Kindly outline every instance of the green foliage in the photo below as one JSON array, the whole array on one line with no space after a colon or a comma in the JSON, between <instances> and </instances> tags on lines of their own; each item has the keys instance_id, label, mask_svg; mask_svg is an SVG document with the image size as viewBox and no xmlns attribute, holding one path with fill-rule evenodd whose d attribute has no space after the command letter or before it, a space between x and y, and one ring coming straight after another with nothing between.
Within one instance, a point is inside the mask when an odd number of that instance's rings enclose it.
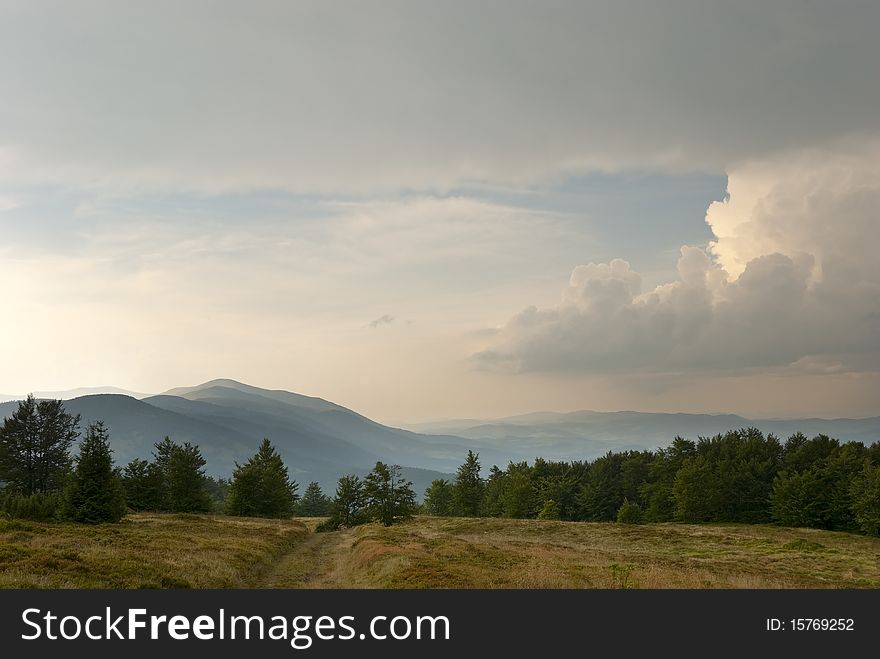
<instances>
[{"instance_id":1,"label":"green foliage","mask_svg":"<svg viewBox=\"0 0 880 659\"><path fill-rule=\"evenodd\" d=\"M165 499L164 475L157 465L142 459L134 459L122 471L122 481L125 492L127 506L134 511L158 511L164 509Z\"/></svg>"},{"instance_id":2,"label":"green foliage","mask_svg":"<svg viewBox=\"0 0 880 659\"><path fill-rule=\"evenodd\" d=\"M448 480L442 479L434 479L425 492L425 510L427 514L435 516L447 516L452 514L453 494L453 486Z\"/></svg>"},{"instance_id":3,"label":"green foliage","mask_svg":"<svg viewBox=\"0 0 880 659\"><path fill-rule=\"evenodd\" d=\"M627 589L633 587L633 585L630 579L633 570L633 566L628 564L616 564L616 563L609 566L609 570L611 574L611 587L619 589Z\"/></svg>"},{"instance_id":4,"label":"green foliage","mask_svg":"<svg viewBox=\"0 0 880 659\"><path fill-rule=\"evenodd\" d=\"M0 494L0 517L6 517L12 519L24 519L38 521L51 521L59 517L63 502L63 497L58 493L25 495L13 493Z\"/></svg>"},{"instance_id":5,"label":"green foliage","mask_svg":"<svg viewBox=\"0 0 880 659\"><path fill-rule=\"evenodd\" d=\"M298 498L296 491L298 487L297 483L289 479L288 470L283 461L268 439L264 439L259 447L258 452L243 465L236 465L230 486L227 501L227 512L232 515L266 517L288 517L292 515Z\"/></svg>"},{"instance_id":6,"label":"green foliage","mask_svg":"<svg viewBox=\"0 0 880 659\"><path fill-rule=\"evenodd\" d=\"M559 519L568 520L577 519L577 495L580 482L586 472L586 465L582 462L569 463L560 461L547 461L538 457L531 469L531 479L539 508L548 500L553 500L559 515Z\"/></svg>"},{"instance_id":7,"label":"green foliage","mask_svg":"<svg viewBox=\"0 0 880 659\"><path fill-rule=\"evenodd\" d=\"M620 508L617 515L617 522L623 524L639 524L643 523L643 512L641 506L636 502L631 502L625 498L623 503Z\"/></svg>"},{"instance_id":8,"label":"green foliage","mask_svg":"<svg viewBox=\"0 0 880 659\"><path fill-rule=\"evenodd\" d=\"M211 476L206 476L205 481L205 487L211 503L211 510L217 513L221 513L225 512L228 493L231 481L222 477L215 478Z\"/></svg>"},{"instance_id":9,"label":"green foliage","mask_svg":"<svg viewBox=\"0 0 880 659\"><path fill-rule=\"evenodd\" d=\"M874 466L880 466L880 440L872 444L866 451L869 459Z\"/></svg>"},{"instance_id":10,"label":"green foliage","mask_svg":"<svg viewBox=\"0 0 880 659\"><path fill-rule=\"evenodd\" d=\"M786 442L783 448L781 468L787 471L798 473L818 464L825 464L832 453L839 448L840 443L836 440L821 434L812 439L808 439L801 433L794 433Z\"/></svg>"},{"instance_id":11,"label":"green foliage","mask_svg":"<svg viewBox=\"0 0 880 659\"><path fill-rule=\"evenodd\" d=\"M157 501L158 505L156 509L163 511L170 511L173 507L171 503L169 486L170 482L170 465L172 453L178 445L171 440L167 435L163 440L154 445L153 458L153 470L156 472L158 481Z\"/></svg>"},{"instance_id":12,"label":"green foliage","mask_svg":"<svg viewBox=\"0 0 880 659\"><path fill-rule=\"evenodd\" d=\"M193 512L220 511L229 482L223 479L215 480L206 476L204 472L205 461L198 447L187 443L179 445L166 436L162 441L155 444L152 463L142 459L135 459L125 466L121 474L128 507L136 511Z\"/></svg>"},{"instance_id":13,"label":"green foliage","mask_svg":"<svg viewBox=\"0 0 880 659\"><path fill-rule=\"evenodd\" d=\"M479 455L469 450L465 461L458 469L453 490L453 511L455 515L476 517L480 515L485 489L485 484L480 474L481 468L479 460Z\"/></svg>"},{"instance_id":14,"label":"green foliage","mask_svg":"<svg viewBox=\"0 0 880 659\"><path fill-rule=\"evenodd\" d=\"M125 497L120 475L113 465L108 433L102 421L89 425L85 438L80 445L75 469L65 492L63 515L73 521L87 523L117 522L125 515Z\"/></svg>"},{"instance_id":15,"label":"green foliage","mask_svg":"<svg viewBox=\"0 0 880 659\"><path fill-rule=\"evenodd\" d=\"M502 497L506 478L506 474L498 466L493 465L490 470L489 478L485 481L484 492L484 496L481 508L482 515L489 517L501 517L503 513ZM455 514L455 504L453 500L453 514Z\"/></svg>"},{"instance_id":16,"label":"green foliage","mask_svg":"<svg viewBox=\"0 0 880 659\"><path fill-rule=\"evenodd\" d=\"M850 442L841 445L829 455L823 474L826 484L825 494L827 498L827 519L824 527L829 529L847 531L857 531L858 527L853 511L854 502L851 489L852 481L862 473L863 467L868 454L864 445L858 442Z\"/></svg>"},{"instance_id":17,"label":"green foliage","mask_svg":"<svg viewBox=\"0 0 880 659\"><path fill-rule=\"evenodd\" d=\"M385 526L390 526L395 523L412 517L416 511L415 494L412 488L412 483L402 477L400 465L389 466L381 462L377 462L375 467L366 477L364 483L364 495L369 518L380 522Z\"/></svg>"},{"instance_id":18,"label":"green foliage","mask_svg":"<svg viewBox=\"0 0 880 659\"><path fill-rule=\"evenodd\" d=\"M349 528L366 522L364 491L362 482L357 475L347 475L340 478L338 482L335 497L332 501L329 519L316 528L320 531L342 528Z\"/></svg>"},{"instance_id":19,"label":"green foliage","mask_svg":"<svg viewBox=\"0 0 880 659\"><path fill-rule=\"evenodd\" d=\"M534 517L536 513L537 497L532 485L531 470L526 462L509 464L503 484L501 495L501 504L504 516L511 518L525 518Z\"/></svg>"},{"instance_id":20,"label":"green foliage","mask_svg":"<svg viewBox=\"0 0 880 659\"><path fill-rule=\"evenodd\" d=\"M541 511L538 515L538 519L545 520L560 520L560 513L559 508L555 501L551 499L547 499L544 503Z\"/></svg>"},{"instance_id":21,"label":"green foliage","mask_svg":"<svg viewBox=\"0 0 880 659\"><path fill-rule=\"evenodd\" d=\"M763 523L771 520L770 496L782 450L779 442L772 434L766 437L757 429L749 428L698 440L696 455L686 459L676 476L672 491L676 501L676 512L679 519L690 522L718 521L725 522Z\"/></svg>"},{"instance_id":22,"label":"green foliage","mask_svg":"<svg viewBox=\"0 0 880 659\"><path fill-rule=\"evenodd\" d=\"M624 500L623 481L621 475L621 466L626 458L626 454L610 452L597 459L591 464L578 496L579 518L600 521L612 521L616 519L617 511Z\"/></svg>"},{"instance_id":23,"label":"green foliage","mask_svg":"<svg viewBox=\"0 0 880 659\"><path fill-rule=\"evenodd\" d=\"M780 472L774 482L771 498L772 513L774 521L785 526L822 528L826 525L827 509L825 483L821 475L815 469L809 468L801 472Z\"/></svg>"},{"instance_id":24,"label":"green foliage","mask_svg":"<svg viewBox=\"0 0 880 659\"><path fill-rule=\"evenodd\" d=\"M78 428L80 417L71 415L65 411L62 400L46 400L36 401L31 394L24 401L20 401L17 408L10 417L6 418L0 428L0 482L4 482L7 490L24 495L39 493L58 492L63 488L71 467L70 449L79 432Z\"/></svg>"},{"instance_id":25,"label":"green foliage","mask_svg":"<svg viewBox=\"0 0 880 659\"><path fill-rule=\"evenodd\" d=\"M206 462L202 456L198 447L186 442L182 445L173 444L168 456L166 472L167 496L167 508L172 512L206 512L211 510L211 502L206 488L204 468Z\"/></svg>"},{"instance_id":26,"label":"green foliage","mask_svg":"<svg viewBox=\"0 0 880 659\"><path fill-rule=\"evenodd\" d=\"M308 517L323 517L329 515L331 509L332 503L331 499L324 494L318 482L310 482L307 487L297 508L296 513L301 516Z\"/></svg>"},{"instance_id":27,"label":"green foliage","mask_svg":"<svg viewBox=\"0 0 880 659\"><path fill-rule=\"evenodd\" d=\"M676 509L676 519L683 522L696 523L713 521L719 513L723 506L723 497L721 488L720 479L705 456L699 455L687 460L677 472L673 486L673 493Z\"/></svg>"},{"instance_id":28,"label":"green foliage","mask_svg":"<svg viewBox=\"0 0 880 659\"><path fill-rule=\"evenodd\" d=\"M863 533L875 536L880 536L880 465L872 464L871 460L866 460L861 473L854 478L851 487L852 509L855 522Z\"/></svg>"},{"instance_id":29,"label":"green foliage","mask_svg":"<svg viewBox=\"0 0 880 659\"><path fill-rule=\"evenodd\" d=\"M639 487L641 498L645 505L645 520L651 522L664 522L673 520L676 515L676 500L674 494L674 485L677 473L682 468L684 461L696 455L696 446L694 442L676 436L670 446L664 449L658 449L648 471L646 482Z\"/></svg>"},{"instance_id":30,"label":"green foliage","mask_svg":"<svg viewBox=\"0 0 880 659\"><path fill-rule=\"evenodd\" d=\"M564 520L662 522L675 520L693 523L714 522L764 523L774 521L781 524L849 531L867 528L856 516L857 498L853 485L866 463L877 466L880 459L880 442L867 449L860 442L841 443L822 434L811 439L796 433L783 445L772 435L765 436L755 428L745 428L693 442L677 436L670 446L656 451L610 452L590 462L554 462L538 458L532 463L510 463L505 470L493 465L488 479L479 482L483 495L478 505L471 501L468 509L487 517L547 518L550 514ZM480 469L476 454L469 452L453 486L453 514L464 514L463 493L469 489L458 484L475 483ZM426 491L426 512L435 514L435 498L444 499L444 485L436 483Z\"/></svg>"}]
</instances>

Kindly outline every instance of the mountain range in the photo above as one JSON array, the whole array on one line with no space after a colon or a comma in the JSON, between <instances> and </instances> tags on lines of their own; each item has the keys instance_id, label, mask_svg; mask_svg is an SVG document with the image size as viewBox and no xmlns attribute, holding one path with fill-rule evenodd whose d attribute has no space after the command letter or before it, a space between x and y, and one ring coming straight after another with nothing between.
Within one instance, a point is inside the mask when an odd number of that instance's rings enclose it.
<instances>
[{"instance_id":1,"label":"mountain range","mask_svg":"<svg viewBox=\"0 0 880 659\"><path fill-rule=\"evenodd\" d=\"M365 474L378 460L403 465L405 474L420 495L433 478L449 478L470 448L479 452L484 468L538 457L570 460L591 459L610 450L651 449L669 444L676 435L692 438L716 434L735 428L754 426L784 438L799 430L810 436L824 432L843 441L862 441L869 444L880 439L880 417L848 419L753 420L733 415L669 414L630 412L542 412L490 420L453 420L410 425L405 429L386 426L331 401L280 390L266 390L223 378L192 387L176 388L155 396L108 393L50 392L66 400L65 408L82 417L83 424L100 419L108 426L117 464L124 464L136 457L149 458L154 444L167 435L179 442L187 441L200 445L210 475L228 476L236 464L252 455L263 437L270 438L290 468L291 476L302 484L317 480L326 491L333 492L337 478L344 473ZM15 401L0 403L0 419L10 415L17 405Z\"/></svg>"}]
</instances>

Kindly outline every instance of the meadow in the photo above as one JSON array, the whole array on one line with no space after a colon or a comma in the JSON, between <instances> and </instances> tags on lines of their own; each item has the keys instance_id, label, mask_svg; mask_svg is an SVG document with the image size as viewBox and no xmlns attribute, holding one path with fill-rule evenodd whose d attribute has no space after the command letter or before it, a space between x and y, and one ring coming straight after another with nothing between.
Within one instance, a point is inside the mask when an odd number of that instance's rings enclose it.
<instances>
[{"instance_id":1,"label":"meadow","mask_svg":"<svg viewBox=\"0 0 880 659\"><path fill-rule=\"evenodd\" d=\"M0 587L170 588L792 588L880 588L880 539L838 532L759 525L614 524L480 518L419 517L391 528L373 524L332 532L314 533L318 519L274 520L207 515L129 514L120 524L88 525L0 520Z\"/></svg>"}]
</instances>

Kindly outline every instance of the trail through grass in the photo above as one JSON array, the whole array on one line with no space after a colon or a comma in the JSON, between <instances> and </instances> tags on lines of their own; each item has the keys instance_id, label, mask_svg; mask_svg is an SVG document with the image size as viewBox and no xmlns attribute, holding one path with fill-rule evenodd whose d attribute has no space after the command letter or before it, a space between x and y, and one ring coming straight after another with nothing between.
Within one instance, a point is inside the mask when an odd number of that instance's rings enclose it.
<instances>
[{"instance_id":1,"label":"trail through grass","mask_svg":"<svg viewBox=\"0 0 880 659\"><path fill-rule=\"evenodd\" d=\"M388 528L374 524L330 533L313 533L318 520L272 520L203 515L136 515L128 516L121 524L90 526L0 520L0 587L173 588L642 588L801 588L880 587L880 539L808 529L788 529L769 526L656 524L639 526L523 520L422 517Z\"/></svg>"}]
</instances>

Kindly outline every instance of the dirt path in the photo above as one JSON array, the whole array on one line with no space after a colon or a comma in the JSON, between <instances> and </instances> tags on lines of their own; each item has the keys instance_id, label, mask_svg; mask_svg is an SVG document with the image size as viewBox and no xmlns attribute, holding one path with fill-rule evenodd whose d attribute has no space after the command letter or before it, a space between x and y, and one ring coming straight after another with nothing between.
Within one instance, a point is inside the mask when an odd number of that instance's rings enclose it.
<instances>
[{"instance_id":1,"label":"dirt path","mask_svg":"<svg viewBox=\"0 0 880 659\"><path fill-rule=\"evenodd\" d=\"M350 586L340 581L339 577L342 573L341 563L354 539L353 531L344 531L317 533L312 530L305 540L280 557L254 585L258 588L341 588Z\"/></svg>"}]
</instances>

